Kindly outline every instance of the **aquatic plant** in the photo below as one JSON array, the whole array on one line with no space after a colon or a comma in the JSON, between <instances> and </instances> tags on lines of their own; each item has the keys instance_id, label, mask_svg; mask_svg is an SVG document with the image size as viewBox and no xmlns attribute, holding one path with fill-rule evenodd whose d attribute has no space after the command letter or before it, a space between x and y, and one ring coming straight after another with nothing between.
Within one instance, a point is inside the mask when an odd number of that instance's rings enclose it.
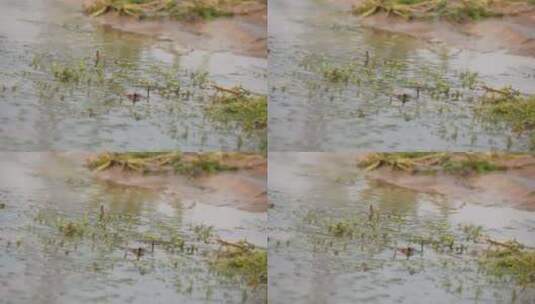
<instances>
[{"instance_id":1,"label":"aquatic plant","mask_svg":"<svg viewBox=\"0 0 535 304\"><path fill-rule=\"evenodd\" d=\"M193 230L194 232L197 236L198 240L208 243L209 239L213 236L213 228L212 226L208 226L201 224L202 225L197 225L193 227Z\"/></svg>"},{"instance_id":2,"label":"aquatic plant","mask_svg":"<svg viewBox=\"0 0 535 304\"><path fill-rule=\"evenodd\" d=\"M207 114L214 120L226 124L232 122L237 124L247 132L251 132L255 130L264 130L267 126L267 97L262 95L257 95L240 87L235 87L230 89L214 86L217 92L213 98L211 104L206 107Z\"/></svg>"},{"instance_id":3,"label":"aquatic plant","mask_svg":"<svg viewBox=\"0 0 535 304\"><path fill-rule=\"evenodd\" d=\"M244 280L251 286L256 286L267 283L267 254L266 250L256 248L251 244L245 241L241 241L237 243L233 243L220 240L221 249L216 253L211 262L212 267L219 273L225 276L233 278L238 277Z\"/></svg>"},{"instance_id":4,"label":"aquatic plant","mask_svg":"<svg viewBox=\"0 0 535 304\"><path fill-rule=\"evenodd\" d=\"M496 242L492 242L493 248L488 249L479 259L479 261L488 274L501 278L510 278L517 282L519 285L524 286L535 283L535 250L525 249L523 245L517 242L513 241L502 243Z\"/></svg>"},{"instance_id":5,"label":"aquatic plant","mask_svg":"<svg viewBox=\"0 0 535 304\"><path fill-rule=\"evenodd\" d=\"M486 94L481 97L479 106L476 110L479 117L487 121L500 122L504 122L512 126L513 131L520 133L526 131L531 132L535 127L535 96L523 96L517 91L510 87L506 87L501 89L496 89L485 87L487 91Z\"/></svg>"}]
</instances>

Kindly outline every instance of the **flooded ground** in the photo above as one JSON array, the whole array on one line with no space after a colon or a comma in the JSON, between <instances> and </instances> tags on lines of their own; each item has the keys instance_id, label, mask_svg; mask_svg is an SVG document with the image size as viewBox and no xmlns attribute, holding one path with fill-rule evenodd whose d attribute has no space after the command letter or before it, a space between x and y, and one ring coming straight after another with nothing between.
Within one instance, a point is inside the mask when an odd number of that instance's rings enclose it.
<instances>
[{"instance_id":1,"label":"flooded ground","mask_svg":"<svg viewBox=\"0 0 535 304\"><path fill-rule=\"evenodd\" d=\"M533 78L535 74L535 58L508 54L505 50L482 52L460 49L441 43L358 25L360 21L349 11L326 1L270 1L269 43L270 95L270 151L322 151L363 150L370 151L475 150L504 149L523 151L530 149L532 142L529 134L514 132L510 126L478 119L476 98L481 94L470 82L480 82L492 87L512 86L525 94L534 94ZM429 89L417 92L417 87Z\"/></svg>"},{"instance_id":2,"label":"flooded ground","mask_svg":"<svg viewBox=\"0 0 535 304\"><path fill-rule=\"evenodd\" d=\"M266 247L265 225L267 220L265 198L262 208L258 207L261 196L265 194L265 175L258 175L256 171L243 170L225 173L225 177L214 175L222 186L216 187L208 176L197 182L188 178L169 179L158 188L152 186L153 179L138 177L135 186L131 178L115 178L113 182L103 175L91 173L84 165L85 155L78 153L0 153L0 165L3 169L0 178L0 292L5 303L144 303L155 301L166 303L266 303L266 283L255 282L253 286L248 279L221 273L213 267L212 260L224 243L245 240L261 250ZM236 185L236 192L223 188L229 183Z\"/></svg>"},{"instance_id":3,"label":"flooded ground","mask_svg":"<svg viewBox=\"0 0 535 304\"><path fill-rule=\"evenodd\" d=\"M524 285L506 276L500 276L484 267L479 258L480 251L488 247L488 243L472 241L482 233L499 242L513 239L531 248L535 247L535 219L533 211L514 208L512 202L487 197L485 202L454 196L425 193L398 186L370 177L356 166L357 155L348 153L270 153L269 188L270 201L274 206L269 212L269 297L271 303L430 303L534 303L535 290L532 284ZM445 246L432 242L423 241L434 238L450 244ZM513 181L503 177L504 185Z\"/></svg>"},{"instance_id":4,"label":"flooded ground","mask_svg":"<svg viewBox=\"0 0 535 304\"><path fill-rule=\"evenodd\" d=\"M187 151L212 150L261 150L266 146L265 130L245 130L239 125L215 121L206 115L206 108L215 92L212 85L227 87L241 86L254 93L266 95L266 59L262 53L262 43L265 39L265 27L244 17L234 22L227 19L215 21L219 26L209 22L202 28L182 26L178 23L152 22L148 23L119 19L93 19L83 14L80 1L40 0L2 1L0 8L3 17L0 21L0 146L9 151L33 151L66 150L97 151L102 149L129 151L176 149ZM216 32L228 29L228 36ZM147 86L153 89L147 99ZM139 98L130 98L138 93Z\"/></svg>"}]
</instances>

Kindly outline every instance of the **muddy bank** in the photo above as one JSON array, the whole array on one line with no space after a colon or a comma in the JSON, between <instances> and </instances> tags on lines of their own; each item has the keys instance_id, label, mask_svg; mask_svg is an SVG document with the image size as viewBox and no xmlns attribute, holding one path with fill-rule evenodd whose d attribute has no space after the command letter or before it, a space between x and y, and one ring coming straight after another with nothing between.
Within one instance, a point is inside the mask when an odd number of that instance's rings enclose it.
<instances>
[{"instance_id":1,"label":"muddy bank","mask_svg":"<svg viewBox=\"0 0 535 304\"><path fill-rule=\"evenodd\" d=\"M505 205L520 209L532 211L535 209L535 158L531 156L526 156L515 159L501 161L499 165L503 166L503 170L481 173L473 173L465 175L458 175L439 172L431 174L406 172L384 167L368 173L368 177L381 182L402 187L422 193L439 194L449 198L472 202L486 206L501 206Z\"/></svg>"},{"instance_id":2,"label":"muddy bank","mask_svg":"<svg viewBox=\"0 0 535 304\"><path fill-rule=\"evenodd\" d=\"M169 168L165 169L161 173L147 174L130 170L126 170L122 167L114 167L104 170L92 172L95 178L106 183L142 188L158 193L162 193L193 204L202 203L222 207L228 207L249 212L267 212L266 180L267 164L265 158L259 155L250 155L244 154L227 158L223 163L233 169L231 171L206 174L201 174L197 176L192 176L177 174ZM185 159L196 154L193 153L185 153ZM88 160L96 156L92 154Z\"/></svg>"},{"instance_id":3,"label":"muddy bank","mask_svg":"<svg viewBox=\"0 0 535 304\"><path fill-rule=\"evenodd\" d=\"M489 18L477 21L457 23L439 20L413 20L409 21L382 13L364 17L358 17L358 21L365 26L393 32L403 33L433 43L440 43L459 48L482 52L494 52L502 50L515 55L535 57L535 36L532 30L535 26L535 9L529 6L517 12L513 11L509 12L503 17ZM362 0L346 0L335 4L349 11L355 6L362 4Z\"/></svg>"},{"instance_id":4,"label":"muddy bank","mask_svg":"<svg viewBox=\"0 0 535 304\"><path fill-rule=\"evenodd\" d=\"M263 58L267 57L267 5L256 2L251 5L240 6L233 8L234 17L222 17L206 21L184 22L169 20L142 20L112 12L96 17L89 17L93 23L121 31L151 36L159 40L172 43L175 50L180 53L187 53L195 49L213 52L230 52L241 55ZM78 7L81 11L84 1L72 0L62 0L72 7Z\"/></svg>"}]
</instances>

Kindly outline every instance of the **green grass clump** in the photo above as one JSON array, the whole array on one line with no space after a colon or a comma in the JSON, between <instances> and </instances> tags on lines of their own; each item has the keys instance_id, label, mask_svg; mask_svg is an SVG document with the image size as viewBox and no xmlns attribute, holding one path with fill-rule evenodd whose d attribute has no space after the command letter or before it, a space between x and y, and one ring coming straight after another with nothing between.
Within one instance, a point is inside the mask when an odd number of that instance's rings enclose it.
<instances>
[{"instance_id":1,"label":"green grass clump","mask_svg":"<svg viewBox=\"0 0 535 304\"><path fill-rule=\"evenodd\" d=\"M337 237L340 237L351 236L354 234L355 230L354 224L349 222L343 221L342 221L328 225L328 232Z\"/></svg>"},{"instance_id":2,"label":"green grass clump","mask_svg":"<svg viewBox=\"0 0 535 304\"><path fill-rule=\"evenodd\" d=\"M179 174L187 175L192 176L197 176L203 174L210 174L223 171L230 171L237 170L237 167L229 165L222 163L220 158L215 154L201 154L195 158L190 161L186 161L178 162L174 165L175 172Z\"/></svg>"},{"instance_id":3,"label":"green grass clump","mask_svg":"<svg viewBox=\"0 0 535 304\"><path fill-rule=\"evenodd\" d=\"M445 162L442 166L445 172L452 174L457 174L464 175L469 174L473 172L480 174L482 174L505 169L504 167L495 164L488 160L482 159L465 159L467 160L451 161L452 160Z\"/></svg>"},{"instance_id":4,"label":"green grass clump","mask_svg":"<svg viewBox=\"0 0 535 304\"><path fill-rule=\"evenodd\" d=\"M201 20L209 20L220 17L229 17L234 14L230 11L222 8L222 1L174 1L168 1L166 10L168 11L169 16L177 20L186 20L190 21Z\"/></svg>"},{"instance_id":5,"label":"green grass clump","mask_svg":"<svg viewBox=\"0 0 535 304\"><path fill-rule=\"evenodd\" d=\"M348 68L332 68L326 69L323 71L323 75L325 79L331 82L337 83L338 82L342 82L346 83L350 81L350 80L353 76L354 70L350 67L346 67Z\"/></svg>"},{"instance_id":6,"label":"green grass clump","mask_svg":"<svg viewBox=\"0 0 535 304\"><path fill-rule=\"evenodd\" d=\"M242 127L243 131L250 132L257 130L264 130L267 126L267 100L266 96L260 95L255 95L248 91L238 87L238 88L220 90L214 98L212 103L206 109L209 116L214 120L225 124L230 123L235 123Z\"/></svg>"},{"instance_id":7,"label":"green grass clump","mask_svg":"<svg viewBox=\"0 0 535 304\"><path fill-rule=\"evenodd\" d=\"M524 97L520 96L506 96L505 98L501 97L496 99L484 99L480 108L479 107L480 113L485 119L493 121L502 121L510 124L515 132L532 131L535 127L535 96Z\"/></svg>"},{"instance_id":8,"label":"green grass clump","mask_svg":"<svg viewBox=\"0 0 535 304\"><path fill-rule=\"evenodd\" d=\"M266 250L253 248L254 246L246 242L242 241L237 243L231 243L225 242L221 250L217 254L211 263L213 268L219 273L225 276L233 278L237 277L243 279L249 286L257 286L263 284L267 284L267 254Z\"/></svg>"},{"instance_id":9,"label":"green grass clump","mask_svg":"<svg viewBox=\"0 0 535 304\"><path fill-rule=\"evenodd\" d=\"M502 245L502 243L498 249L488 250L485 255L480 258L480 263L489 274L502 278L510 278L517 282L520 285L524 286L535 283L535 251L526 249L524 249L522 245L513 241Z\"/></svg>"},{"instance_id":10,"label":"green grass clump","mask_svg":"<svg viewBox=\"0 0 535 304\"><path fill-rule=\"evenodd\" d=\"M83 236L85 232L87 227L87 223L85 222L75 222L69 221L69 222L58 224L58 229L67 237L81 237Z\"/></svg>"}]
</instances>

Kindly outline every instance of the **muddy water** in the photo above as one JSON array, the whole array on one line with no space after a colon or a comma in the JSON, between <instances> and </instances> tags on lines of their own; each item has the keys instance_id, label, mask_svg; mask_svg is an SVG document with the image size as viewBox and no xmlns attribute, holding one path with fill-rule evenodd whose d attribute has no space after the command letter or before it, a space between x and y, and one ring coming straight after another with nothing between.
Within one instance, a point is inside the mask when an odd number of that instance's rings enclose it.
<instances>
[{"instance_id":1,"label":"muddy water","mask_svg":"<svg viewBox=\"0 0 535 304\"><path fill-rule=\"evenodd\" d=\"M3 169L0 179L0 200L5 206L0 212L0 292L7 303L148 303L156 298L165 303L264 303L266 290L260 286L255 289L238 281L217 275L209 268L208 260L217 248L198 239L195 228L213 226L212 234L226 240L247 240L262 248L266 246L265 228L266 212L249 212L238 209L229 204L223 205L212 196L212 201L181 197L180 195L106 182L93 176L84 168L79 154L30 153L0 153L0 164ZM81 239L63 237L54 223L61 218L72 221L99 213L100 204L104 206L107 216L119 216L108 234L100 234L93 240L88 236ZM169 250L164 243L156 243L153 252L141 235L161 236L163 240L178 237L185 241L187 249L191 244L197 248L194 254ZM139 258L129 249L143 247L145 253ZM194 193L202 190L183 187L183 192Z\"/></svg>"},{"instance_id":2,"label":"muddy water","mask_svg":"<svg viewBox=\"0 0 535 304\"><path fill-rule=\"evenodd\" d=\"M447 98L433 98L425 94L417 99L402 81L414 78L425 81L423 70L449 80L452 91L460 87L457 76L462 72L469 71L478 73L480 81L498 87L510 85L525 93L534 93L535 58L509 55L502 51L483 53L456 49L440 43L426 42L402 35L359 26L357 19L348 12L324 1L270 1L269 43L270 55L269 63L270 77L270 127L269 142L271 151L397 150L402 151L435 150L487 150L491 148L518 150L526 150L530 147L528 135L512 133L508 126L483 122L474 117L474 103L471 97L454 100ZM395 62L402 65L393 83L393 94L384 83L371 86L327 82L321 73L306 67L325 64L335 67L344 67L350 64L363 65L366 60L366 53L379 62ZM412 99L403 105L396 98L392 101L390 97L397 92L408 92ZM363 81L371 80L364 76Z\"/></svg>"},{"instance_id":3,"label":"muddy water","mask_svg":"<svg viewBox=\"0 0 535 304\"><path fill-rule=\"evenodd\" d=\"M407 245L407 237L435 233L432 227L442 227L454 235L458 234L458 225L478 225L493 238L500 240L515 239L529 246L534 246L535 217L533 212L515 209L499 203L492 206L477 204L467 201L420 193L378 182L365 177L355 166L355 155L340 153L270 153L269 179L270 199L274 206L269 212L269 299L273 303L429 303L429 298L434 303L532 303L535 299L535 290L531 287L524 290L510 281L498 280L480 269L476 260L471 254L455 254L426 247L422 252L408 258L398 253L396 249ZM335 237L326 229L325 222L332 223L364 214L365 221L371 204L375 211L391 219L384 223L383 231L393 236L387 241L387 236L370 239ZM468 246L467 252L472 252L473 247Z\"/></svg>"},{"instance_id":4,"label":"muddy water","mask_svg":"<svg viewBox=\"0 0 535 304\"><path fill-rule=\"evenodd\" d=\"M145 89L127 82L119 92L111 92L103 86L80 85L73 87L58 82L50 72L45 72L31 66L37 57L45 65L55 62L76 67L81 60L92 61L98 49L107 67L119 62L125 68L124 73L135 79L156 80L147 71L155 67L162 69L177 67L176 77L181 83L189 81L192 73L199 75L207 73L207 78L222 86L233 86L240 85L254 92L266 94L266 59L255 55L223 48L215 42L210 44L210 36L184 29L181 41L165 36L165 31L160 35L147 35L118 30L82 15L80 2L67 3L57 0L26 0L22 1L2 1L0 5L1 17L0 24L0 144L5 150L26 151L69 150L158 150L178 148L185 151L214 150L257 150L265 141L265 132L246 134L238 126L218 124L205 117L203 110L212 93L198 87L191 97L175 100L152 94L150 100L143 99L133 105L124 95L137 93L145 95ZM180 26L174 23L174 33L180 33ZM196 40L203 40L205 48L199 46Z\"/></svg>"}]
</instances>

